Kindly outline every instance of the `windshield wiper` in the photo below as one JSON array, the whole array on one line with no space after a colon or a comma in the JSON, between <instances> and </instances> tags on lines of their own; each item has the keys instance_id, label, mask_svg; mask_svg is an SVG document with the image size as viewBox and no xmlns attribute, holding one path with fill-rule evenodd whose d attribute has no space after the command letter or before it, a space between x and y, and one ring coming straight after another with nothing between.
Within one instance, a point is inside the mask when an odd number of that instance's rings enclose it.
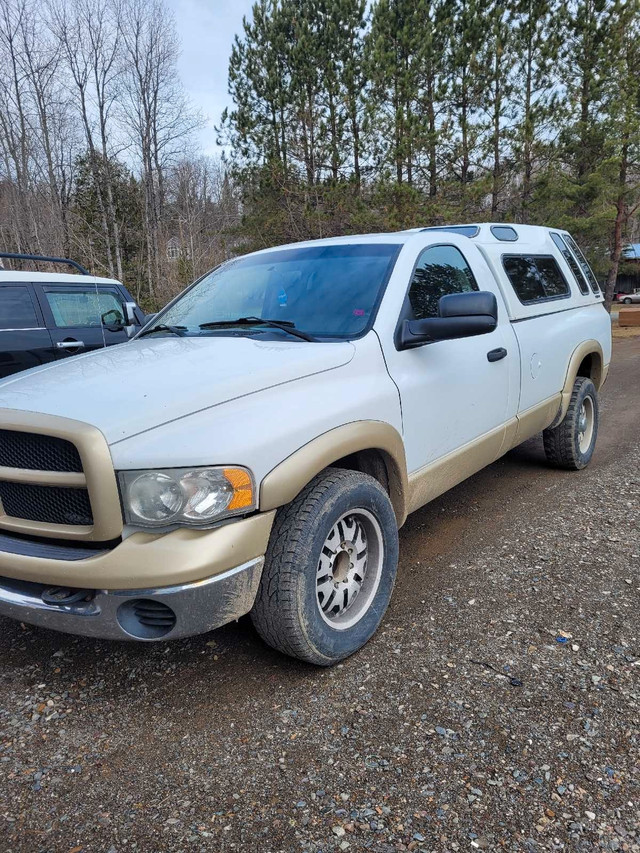
<instances>
[{"instance_id":1,"label":"windshield wiper","mask_svg":"<svg viewBox=\"0 0 640 853\"><path fill-rule=\"evenodd\" d=\"M177 336L184 336L184 332L186 331L186 327L182 326L176 326L164 324L159 324L139 333L137 336L139 338L149 334L161 331L167 331Z\"/></svg>"},{"instance_id":2,"label":"windshield wiper","mask_svg":"<svg viewBox=\"0 0 640 853\"><path fill-rule=\"evenodd\" d=\"M245 325L250 326L261 325L265 325L269 327L277 328L305 341L315 341L316 339L309 334L295 328L295 324L290 321L278 320L253 317L241 317L234 320L229 320L217 321L200 324L199 328L204 330L211 329Z\"/></svg>"}]
</instances>

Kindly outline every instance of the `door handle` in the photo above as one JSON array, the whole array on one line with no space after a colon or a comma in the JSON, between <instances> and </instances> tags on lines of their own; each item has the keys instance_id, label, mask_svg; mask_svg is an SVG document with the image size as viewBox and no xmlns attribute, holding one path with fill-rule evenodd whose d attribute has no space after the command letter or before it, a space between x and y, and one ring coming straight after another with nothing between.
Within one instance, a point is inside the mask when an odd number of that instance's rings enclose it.
<instances>
[{"instance_id":1,"label":"door handle","mask_svg":"<svg viewBox=\"0 0 640 853\"><path fill-rule=\"evenodd\" d=\"M63 349L77 349L86 347L84 341L60 341L55 344L56 348Z\"/></svg>"},{"instance_id":2,"label":"door handle","mask_svg":"<svg viewBox=\"0 0 640 853\"><path fill-rule=\"evenodd\" d=\"M491 350L487 354L487 358L489 362L495 362L500 360L506 357L508 353L506 349L502 347Z\"/></svg>"}]
</instances>

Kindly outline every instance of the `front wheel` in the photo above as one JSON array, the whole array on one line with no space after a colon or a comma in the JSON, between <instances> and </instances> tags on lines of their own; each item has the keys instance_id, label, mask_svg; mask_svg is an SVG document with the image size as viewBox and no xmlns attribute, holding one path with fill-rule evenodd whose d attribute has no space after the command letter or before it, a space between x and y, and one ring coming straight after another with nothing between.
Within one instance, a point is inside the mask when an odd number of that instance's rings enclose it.
<instances>
[{"instance_id":1,"label":"front wheel","mask_svg":"<svg viewBox=\"0 0 640 853\"><path fill-rule=\"evenodd\" d=\"M543 430L544 451L549 462L557 467L569 470L579 470L585 467L590 461L594 451L597 438L599 422L599 409L597 391L591 379L584 377L577 377L573 387L569 405L565 417L558 426Z\"/></svg>"},{"instance_id":2,"label":"front wheel","mask_svg":"<svg viewBox=\"0 0 640 853\"><path fill-rule=\"evenodd\" d=\"M629 298L625 298L622 300L623 304L624 304L628 305L632 303L632 300Z\"/></svg>"},{"instance_id":3,"label":"front wheel","mask_svg":"<svg viewBox=\"0 0 640 853\"><path fill-rule=\"evenodd\" d=\"M278 511L271 536L259 590L251 615L254 626L267 643L285 654L319 665L327 666L342 660L362 647L375 632L388 606L395 580L398 556L398 533L395 515L387 493L375 479L359 472L337 469L328 469L319 475L288 505Z\"/></svg>"}]
</instances>

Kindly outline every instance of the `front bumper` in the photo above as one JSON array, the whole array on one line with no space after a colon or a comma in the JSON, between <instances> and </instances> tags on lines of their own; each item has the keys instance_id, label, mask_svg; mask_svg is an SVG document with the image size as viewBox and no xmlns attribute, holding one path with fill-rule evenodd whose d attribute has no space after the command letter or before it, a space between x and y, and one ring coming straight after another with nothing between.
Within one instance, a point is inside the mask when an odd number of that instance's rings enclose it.
<instances>
[{"instance_id":1,"label":"front bumper","mask_svg":"<svg viewBox=\"0 0 640 853\"><path fill-rule=\"evenodd\" d=\"M238 618L251 610L258 589L264 558L259 557L204 580L163 588L108 590L87 590L83 600L70 604L47 604L41 596L52 585L0 577L0 614L20 621L64 632L99 638L148 641L173 639L207 632Z\"/></svg>"},{"instance_id":2,"label":"front bumper","mask_svg":"<svg viewBox=\"0 0 640 853\"><path fill-rule=\"evenodd\" d=\"M96 551L75 547L66 547L58 542L31 541L7 536L0 531L0 576L33 583L86 589L133 590L177 586L211 578L265 554L275 514L271 512L258 512L247 518L234 520L213 529L180 528L168 533L136 532L111 549Z\"/></svg>"}]
</instances>

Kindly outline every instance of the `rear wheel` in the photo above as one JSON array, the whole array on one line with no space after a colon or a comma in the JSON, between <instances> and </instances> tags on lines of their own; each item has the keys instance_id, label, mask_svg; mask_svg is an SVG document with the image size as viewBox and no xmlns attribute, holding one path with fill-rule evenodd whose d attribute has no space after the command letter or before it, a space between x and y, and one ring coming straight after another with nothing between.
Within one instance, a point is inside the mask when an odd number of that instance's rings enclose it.
<instances>
[{"instance_id":1,"label":"rear wheel","mask_svg":"<svg viewBox=\"0 0 640 853\"><path fill-rule=\"evenodd\" d=\"M590 462L596 444L599 421L599 412L597 392L591 379L578 376L574 384L568 409L564 418L558 426L544 430L543 435L545 453L549 462L558 467L570 470L580 470Z\"/></svg>"},{"instance_id":2,"label":"rear wheel","mask_svg":"<svg viewBox=\"0 0 640 853\"><path fill-rule=\"evenodd\" d=\"M312 481L293 502L278 511L267 552L261 583L251 616L257 631L269 645L291 656L323 666L338 662L362 647L375 632L388 606L395 579L398 555L398 536L396 518L387 493L375 479L362 473L338 469L328 469Z\"/></svg>"},{"instance_id":3,"label":"rear wheel","mask_svg":"<svg viewBox=\"0 0 640 853\"><path fill-rule=\"evenodd\" d=\"M625 298L622 300L623 304L631 304L632 302L631 298Z\"/></svg>"}]
</instances>

